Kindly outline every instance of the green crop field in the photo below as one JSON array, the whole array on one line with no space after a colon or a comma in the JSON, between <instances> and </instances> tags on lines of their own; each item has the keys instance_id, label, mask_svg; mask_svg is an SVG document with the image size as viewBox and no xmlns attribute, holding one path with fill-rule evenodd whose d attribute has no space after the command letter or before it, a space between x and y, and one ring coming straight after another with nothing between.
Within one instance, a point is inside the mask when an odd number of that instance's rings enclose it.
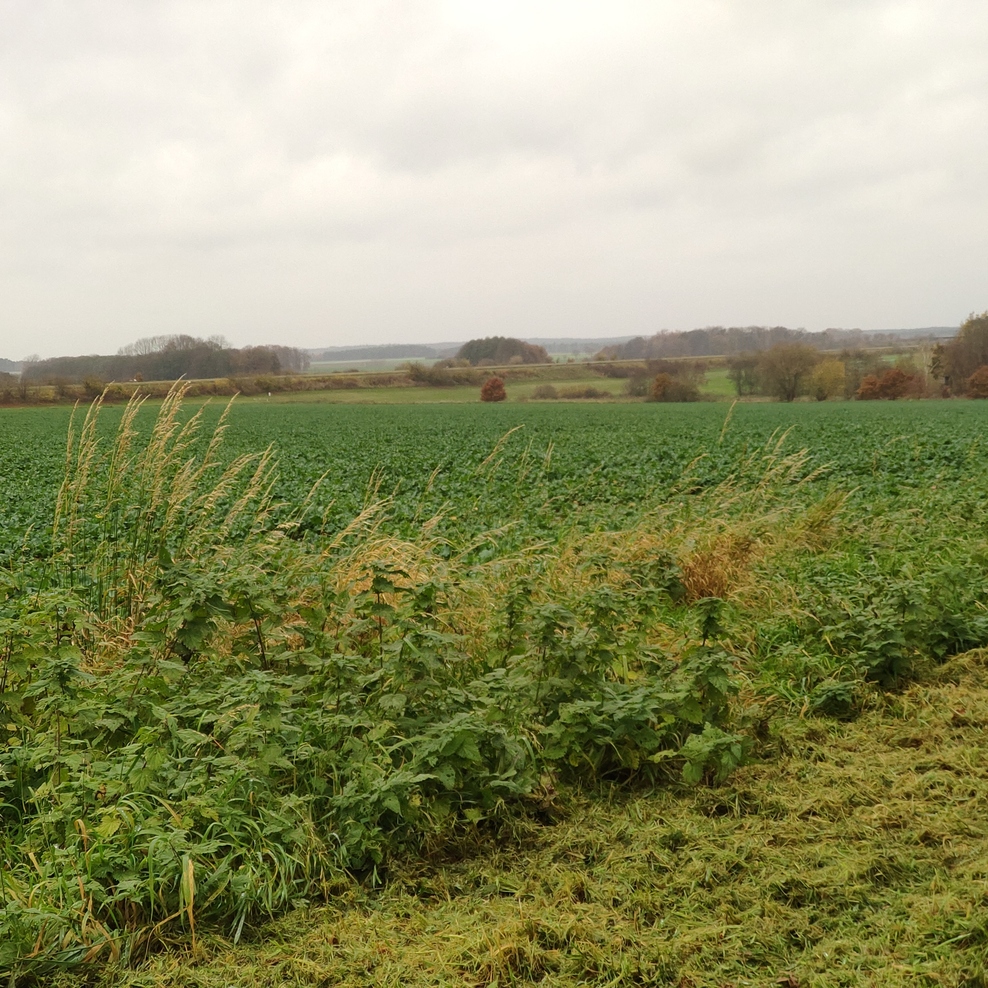
<instances>
[{"instance_id":1,"label":"green crop field","mask_svg":"<svg viewBox=\"0 0 988 988\"><path fill-rule=\"evenodd\" d=\"M988 582L988 402L649 404L629 401L361 404L259 398L207 406L186 402L103 409L85 425L65 408L0 410L0 971L10 984L199 985L984 985L986 981Z\"/></svg>"},{"instance_id":2,"label":"green crop field","mask_svg":"<svg viewBox=\"0 0 988 988\"><path fill-rule=\"evenodd\" d=\"M558 524L629 525L689 474L696 487L710 487L732 476L745 458L785 431L784 452L806 451L808 471L821 470L812 487L835 486L867 512L881 505L909 510L924 501L976 495L964 481L988 456L984 441L988 410L979 402L754 404L706 405L532 403L521 405L440 404L364 406L240 399L234 403L224 446L229 457L273 447L277 463L274 499L293 507L323 478L312 512L328 510L332 525L343 526L364 507L372 479L380 496L393 496L388 524L397 534L413 535L413 520L443 511L443 530L462 539L502 526L551 534ZM3 552L18 547L28 527L41 539L63 474L69 409L14 409L1 412L0 505L4 513ZM107 442L123 410L109 407L102 415ZM225 405L221 400L205 409L207 427L216 421ZM532 536L506 535L508 545ZM497 446L493 462L481 467Z\"/></svg>"}]
</instances>

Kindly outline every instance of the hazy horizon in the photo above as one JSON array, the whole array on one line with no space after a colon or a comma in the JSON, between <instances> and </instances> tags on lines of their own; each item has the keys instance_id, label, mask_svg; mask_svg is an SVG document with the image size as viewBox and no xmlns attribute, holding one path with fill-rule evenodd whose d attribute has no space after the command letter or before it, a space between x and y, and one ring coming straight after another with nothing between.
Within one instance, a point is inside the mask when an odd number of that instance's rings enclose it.
<instances>
[{"instance_id":1,"label":"hazy horizon","mask_svg":"<svg viewBox=\"0 0 988 988\"><path fill-rule=\"evenodd\" d=\"M311 354L338 351L349 351L380 349L385 350L400 347L413 347L423 350L431 349L444 352L457 348L468 341L463 339L441 341L431 340L409 343L405 341L394 341L364 344L360 343L321 345L299 348ZM545 345L550 353L560 353L564 351L554 344L567 343L578 347L593 344L599 347L621 343L636 338L625 334L621 335L599 337L522 337L527 342ZM837 332L861 332L868 335L875 334L901 335L905 339L931 334L953 333L959 327L945 326L927 326L923 327L906 327L871 330L848 329L840 327L828 328ZM0 352L0 363L22 363L24 358L12 358ZM74 354L62 354L50 355L56 357L76 357L93 355L96 351L85 351ZM719 328L715 327L696 327L697 330ZM662 332L676 333L689 331L671 330ZM732 328L765 328L761 327L727 327ZM796 332L809 332L797 327ZM26 355L32 358L39 355ZM101 354L108 357L113 354Z\"/></svg>"}]
</instances>

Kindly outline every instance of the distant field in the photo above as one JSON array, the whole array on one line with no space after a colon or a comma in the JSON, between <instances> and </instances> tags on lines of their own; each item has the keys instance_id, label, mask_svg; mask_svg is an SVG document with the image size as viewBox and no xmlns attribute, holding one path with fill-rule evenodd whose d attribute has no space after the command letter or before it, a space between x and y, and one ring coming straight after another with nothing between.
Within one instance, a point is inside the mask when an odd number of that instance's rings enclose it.
<instances>
[{"instance_id":1,"label":"distant field","mask_svg":"<svg viewBox=\"0 0 988 988\"><path fill-rule=\"evenodd\" d=\"M398 359L386 359L376 360L372 359L343 361L314 361L310 363L309 374L325 374L352 371L362 373L392 371L401 366L410 362L421 363L429 367L437 360L428 358L402 358Z\"/></svg>"},{"instance_id":2,"label":"distant field","mask_svg":"<svg viewBox=\"0 0 988 988\"><path fill-rule=\"evenodd\" d=\"M564 391L590 388L608 393L615 399L627 399L627 379L611 378L589 372L578 363L572 364L560 359L555 366L533 369L532 380L510 381L507 387L508 401L532 400L534 391L541 385L552 384L565 400ZM478 400L479 388L475 386L459 386L451 388L442 388L390 386L386 388L333 391L318 395L302 395L302 400L325 400L337 402L379 403L466 402ZM707 371L698 389L704 397L731 398L735 397L735 387L728 378L726 368L714 366ZM351 364L349 369L384 371L393 369L401 362L391 362L388 366L381 362L373 367ZM313 364L312 372L326 373L331 368ZM286 393L285 400L293 400L293 396Z\"/></svg>"},{"instance_id":3,"label":"distant field","mask_svg":"<svg viewBox=\"0 0 988 988\"><path fill-rule=\"evenodd\" d=\"M388 387L341 389L314 392L289 392L273 393L271 402L294 403L386 404L391 405L420 404L479 403L480 387L475 385L460 385L449 387L432 387L425 385L393 385ZM552 382L562 400L567 400L565 393L568 389L580 391L590 388L609 394L614 398L626 398L624 380L603 378L596 375L570 375ZM534 391L547 381L536 378L531 380L507 382L506 389L508 403L533 400ZM246 399L256 401L268 401L267 395Z\"/></svg>"},{"instance_id":4,"label":"distant field","mask_svg":"<svg viewBox=\"0 0 988 988\"><path fill-rule=\"evenodd\" d=\"M735 397L736 391L734 384L728 377L727 367L719 367L708 370L705 375L705 382L699 387L702 393L722 398Z\"/></svg>"},{"instance_id":5,"label":"distant field","mask_svg":"<svg viewBox=\"0 0 988 988\"><path fill-rule=\"evenodd\" d=\"M487 376L497 375L505 378L508 402L552 399L534 397L539 386L552 386L561 400L582 400L588 396L579 392L596 391L598 399L629 400L628 379L614 375L627 372L639 377L645 372L638 361L622 361L596 364L583 361L558 360L550 364L450 370L455 379L474 381L470 384L434 386L421 374L417 385L400 367L409 361L395 360L378 361L316 362L307 374L296 377L249 374L233 378L195 380L191 385L189 397L243 395L246 400L269 399L273 401L387 404L460 403L478 401L481 384ZM37 385L25 397L9 393L5 400L10 404L67 404L92 400L104 385L90 384ZM720 358L710 358L699 385L701 400L733 399L736 391ZM123 402L135 393L163 398L174 383L167 381L109 383L105 394L108 402ZM430 361L412 361L427 365Z\"/></svg>"},{"instance_id":6,"label":"distant field","mask_svg":"<svg viewBox=\"0 0 988 988\"><path fill-rule=\"evenodd\" d=\"M429 367L437 362L439 358L419 357L405 357L390 359L369 359L342 361L312 361L308 371L315 374L352 371L363 372L373 372L390 371L408 363L419 363ZM593 354L583 353L553 353L550 361L555 364L561 364L586 361Z\"/></svg>"}]
</instances>

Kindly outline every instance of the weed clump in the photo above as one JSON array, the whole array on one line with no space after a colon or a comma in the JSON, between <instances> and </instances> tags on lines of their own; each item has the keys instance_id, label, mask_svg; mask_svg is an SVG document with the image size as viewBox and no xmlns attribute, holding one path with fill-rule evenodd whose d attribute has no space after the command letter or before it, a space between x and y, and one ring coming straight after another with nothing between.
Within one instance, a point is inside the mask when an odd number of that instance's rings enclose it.
<instances>
[{"instance_id":1,"label":"weed clump","mask_svg":"<svg viewBox=\"0 0 988 988\"><path fill-rule=\"evenodd\" d=\"M557 390L552 384L540 384L533 390L532 397L537 400L551 400L556 399L560 396Z\"/></svg>"},{"instance_id":2,"label":"weed clump","mask_svg":"<svg viewBox=\"0 0 988 988\"><path fill-rule=\"evenodd\" d=\"M410 854L394 860L389 884L376 892L350 886L335 905L296 912L266 927L263 941L245 948L214 940L206 963L157 958L146 973L158 983L179 987L194 977L214 983L263 984L274 968L284 981L394 982L413 986L479 984L501 981L559 986L589 982L620 984L762 984L908 988L916 984L975 985L988 979L982 919L985 826L971 807L988 797L983 731L988 664L982 651L946 662L932 679L907 687L894 714L883 704L873 704L854 722L832 723L787 714L776 717L773 755L754 760L717 789L563 792L551 828L521 821L496 833L467 835L455 854L428 860Z\"/></svg>"}]
</instances>

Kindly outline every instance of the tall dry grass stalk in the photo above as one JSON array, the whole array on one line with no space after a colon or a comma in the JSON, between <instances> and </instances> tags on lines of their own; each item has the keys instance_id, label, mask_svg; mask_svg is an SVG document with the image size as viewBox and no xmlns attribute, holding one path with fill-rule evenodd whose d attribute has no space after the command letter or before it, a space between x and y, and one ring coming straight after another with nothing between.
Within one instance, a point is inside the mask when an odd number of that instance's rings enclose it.
<instances>
[{"instance_id":1,"label":"tall dry grass stalk","mask_svg":"<svg viewBox=\"0 0 988 988\"><path fill-rule=\"evenodd\" d=\"M67 442L65 478L58 494L53 525L53 583L75 589L100 621L115 618L138 621L161 561L199 558L235 538L250 538L265 529L272 509L273 460L270 449L258 454L240 456L225 465L220 451L232 402L227 405L203 450L200 440L205 405L183 422L182 409L188 383L179 381L161 404L146 441L137 426L144 399L134 398L126 405L114 438L108 445L99 429L103 398L93 401L77 431L74 413Z\"/></svg>"},{"instance_id":2,"label":"tall dry grass stalk","mask_svg":"<svg viewBox=\"0 0 988 988\"><path fill-rule=\"evenodd\" d=\"M786 452L789 430L775 432L763 446L743 455L730 475L714 487L694 494L690 468L670 498L651 512L645 529L665 533L666 544L677 554L688 601L709 597L727 598L752 589L757 580L755 564L778 551L813 550L826 542L834 519L846 501L847 494L821 496L808 492L805 498L792 496L826 475L826 466L808 470L809 451Z\"/></svg>"}]
</instances>

